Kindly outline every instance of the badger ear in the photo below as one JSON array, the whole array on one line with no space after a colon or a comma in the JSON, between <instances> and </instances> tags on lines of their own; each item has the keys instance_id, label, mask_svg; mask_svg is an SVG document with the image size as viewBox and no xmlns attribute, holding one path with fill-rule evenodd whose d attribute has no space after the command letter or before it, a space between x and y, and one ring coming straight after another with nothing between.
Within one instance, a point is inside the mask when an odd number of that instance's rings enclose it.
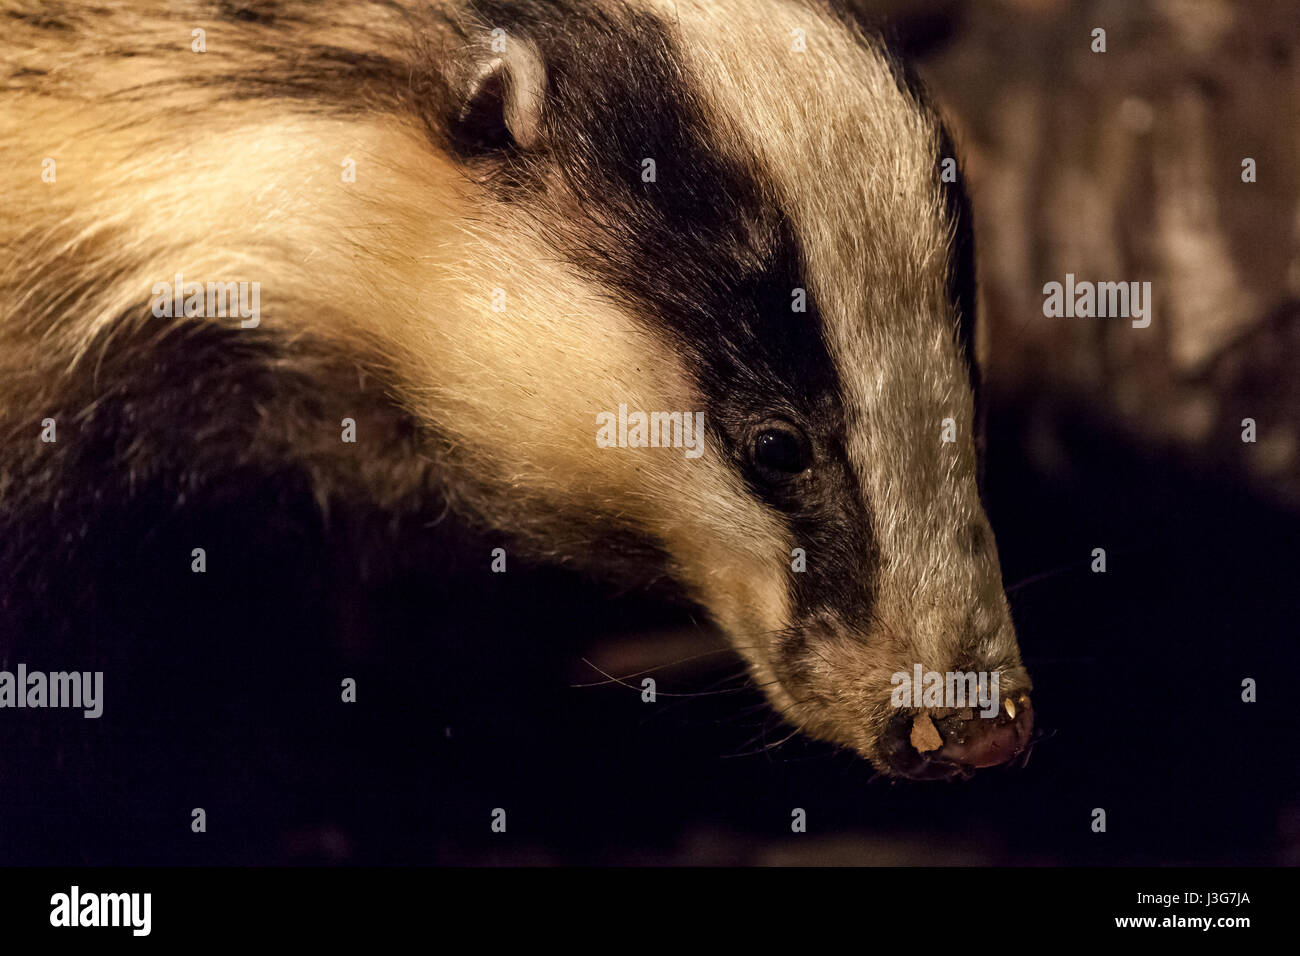
<instances>
[{"instance_id":1,"label":"badger ear","mask_svg":"<svg viewBox=\"0 0 1300 956\"><path fill-rule=\"evenodd\" d=\"M546 80L545 66L532 44L520 38L494 37L492 43L504 49L482 48L481 54L466 65L456 86L459 93L451 123L453 141L467 153L480 153L506 148L513 145L526 149L536 143L539 137L545 98Z\"/></svg>"}]
</instances>

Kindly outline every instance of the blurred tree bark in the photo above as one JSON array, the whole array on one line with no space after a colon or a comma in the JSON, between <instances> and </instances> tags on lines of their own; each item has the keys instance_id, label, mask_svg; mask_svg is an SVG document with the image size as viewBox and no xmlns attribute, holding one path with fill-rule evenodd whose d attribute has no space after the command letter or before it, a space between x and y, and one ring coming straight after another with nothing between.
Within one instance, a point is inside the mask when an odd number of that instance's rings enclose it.
<instances>
[{"instance_id":1,"label":"blurred tree bark","mask_svg":"<svg viewBox=\"0 0 1300 956\"><path fill-rule=\"evenodd\" d=\"M1177 452L1300 509L1300 85L1297 70L1300 4L1292 0L994 0L964 4L941 0L877 0L873 6L893 18L954 128L974 206L984 308L986 369L995 389L1034 403L1045 432L1028 443L1053 468L1069 467L1068 453L1049 437L1053 412L1062 403L1085 404L1153 448ZM1050 318L1043 316L1044 285L1069 273L1078 280L1152 282L1152 322L1146 329L1119 318ZM1257 421L1257 443L1242 443L1244 418ZM1254 159L1257 182L1243 182L1243 160ZM1105 29L1106 52L1092 51L1096 28Z\"/></svg>"}]
</instances>

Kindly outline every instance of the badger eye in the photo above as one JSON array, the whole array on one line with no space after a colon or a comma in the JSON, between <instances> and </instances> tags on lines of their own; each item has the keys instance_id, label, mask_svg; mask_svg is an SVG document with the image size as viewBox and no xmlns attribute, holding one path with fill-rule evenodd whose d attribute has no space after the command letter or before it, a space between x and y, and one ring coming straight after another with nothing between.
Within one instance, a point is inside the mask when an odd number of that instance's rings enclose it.
<instances>
[{"instance_id":1,"label":"badger eye","mask_svg":"<svg viewBox=\"0 0 1300 956\"><path fill-rule=\"evenodd\" d=\"M772 426L763 429L754 437L750 452L752 462L759 474L767 480L780 480L800 474L809 467L811 455L807 441L803 435L791 426Z\"/></svg>"}]
</instances>

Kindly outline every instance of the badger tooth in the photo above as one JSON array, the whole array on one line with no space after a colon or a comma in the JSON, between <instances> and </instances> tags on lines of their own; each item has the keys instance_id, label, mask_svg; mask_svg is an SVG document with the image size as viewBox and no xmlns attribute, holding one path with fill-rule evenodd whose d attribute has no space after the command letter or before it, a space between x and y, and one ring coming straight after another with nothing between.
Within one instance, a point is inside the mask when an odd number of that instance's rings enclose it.
<instances>
[{"instance_id":1,"label":"badger tooth","mask_svg":"<svg viewBox=\"0 0 1300 956\"><path fill-rule=\"evenodd\" d=\"M1004 700L1004 706L1007 713L1010 718L1014 719L1016 715L1016 708L1014 703L1010 697Z\"/></svg>"}]
</instances>

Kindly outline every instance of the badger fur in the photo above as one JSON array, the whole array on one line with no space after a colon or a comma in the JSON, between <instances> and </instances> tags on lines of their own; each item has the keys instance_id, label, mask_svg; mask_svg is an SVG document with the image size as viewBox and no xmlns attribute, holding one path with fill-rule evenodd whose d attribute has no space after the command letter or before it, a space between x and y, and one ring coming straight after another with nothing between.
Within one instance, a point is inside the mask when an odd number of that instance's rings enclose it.
<instances>
[{"instance_id":1,"label":"badger fur","mask_svg":"<svg viewBox=\"0 0 1300 956\"><path fill-rule=\"evenodd\" d=\"M1022 700L1030 688L1004 595L996 549L977 489L973 264L965 199L939 172L953 153L938 118L888 54L843 11L811 0L560 0L100 3L7 0L0 135L7 185L0 199L0 562L7 661L44 640L110 642L87 595L131 539L134 555L192 504L256 482L273 540L280 503L305 499L324 516L358 508L432 536L446 513L510 541L507 550L634 584L668 577L727 634L776 708L803 732L858 751L885 772L922 777L958 774L981 762L919 752L907 736L915 711L891 707L891 674L924 670L997 672L1003 697ZM694 459L673 448L600 448L597 416L620 409L703 412L706 452ZM256 319L157 313L159 282L257 282L261 312ZM356 443L339 439L343 418L355 422ZM185 565L189 553L153 556Z\"/></svg>"}]
</instances>

